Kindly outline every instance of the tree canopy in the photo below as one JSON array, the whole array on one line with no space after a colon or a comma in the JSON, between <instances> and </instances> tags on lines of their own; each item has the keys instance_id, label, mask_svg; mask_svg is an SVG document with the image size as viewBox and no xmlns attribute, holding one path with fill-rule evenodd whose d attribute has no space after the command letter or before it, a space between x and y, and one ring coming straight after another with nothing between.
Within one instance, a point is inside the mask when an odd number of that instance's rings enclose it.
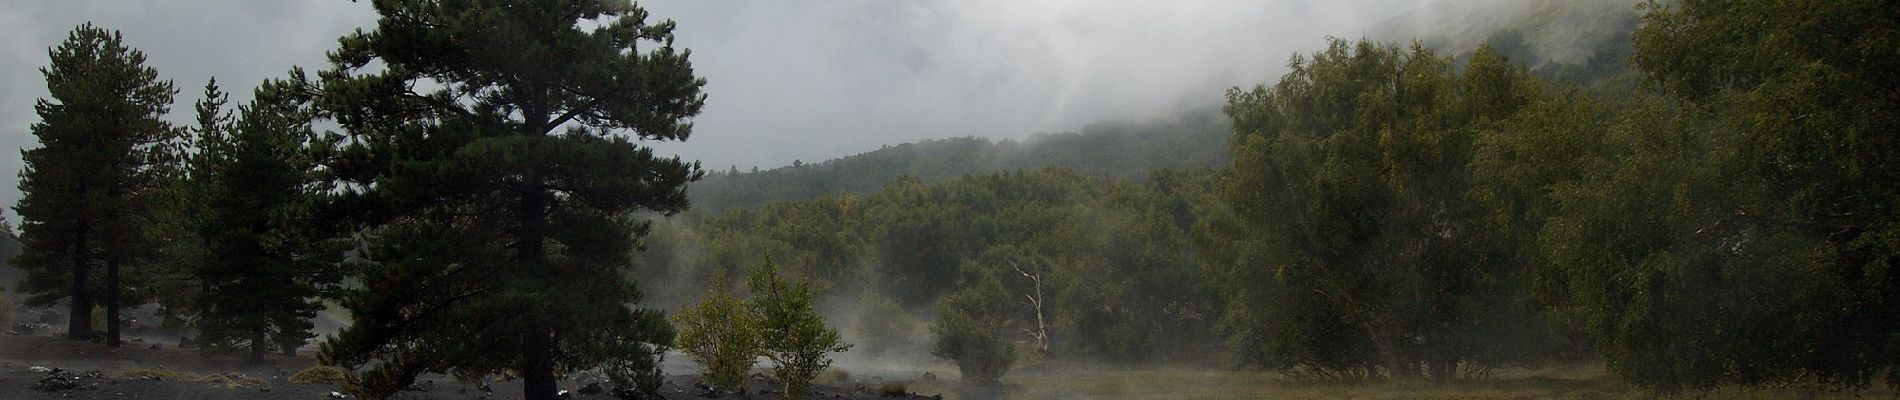
<instances>
[{"instance_id":1,"label":"tree canopy","mask_svg":"<svg viewBox=\"0 0 1900 400\"><path fill-rule=\"evenodd\" d=\"M22 286L34 304L47 304L60 298L69 299L68 337L76 341L92 338L91 312L95 304L105 307L107 341L116 347L120 339L119 308L139 302L137 293L128 293L124 270L150 264L157 255L151 253L154 210L163 205L158 189L177 172L179 132L161 118L169 111L176 89L145 64L145 53L127 46L119 33L87 24L75 28L64 42L49 51L51 64L41 70L52 98L39 100L34 107L41 120L30 128L42 147L21 152L25 163L19 184L24 196L15 209L21 216L22 255L13 262L30 274ZM104 279L93 279L94 269L103 269Z\"/></svg>"},{"instance_id":2,"label":"tree canopy","mask_svg":"<svg viewBox=\"0 0 1900 400\"><path fill-rule=\"evenodd\" d=\"M327 138L329 183L347 193L332 205L346 212L370 243L355 264L361 285L343 294L342 303L357 320L322 347L325 362L370 369L352 387L361 394L380 397L396 393L422 372L450 372L469 379L495 375L520 376L528 399L553 399L556 379L575 370L601 369L627 390L653 391L659 385L657 359L674 335L659 311L636 306L642 295L623 270L645 225L632 218L632 211L676 212L687 207L684 185L700 176L696 164L656 155L637 141L684 140L705 100L685 50L672 47L673 22L649 22L645 11L624 0L499 2L495 1L374 1L380 17L375 30L347 35L330 55L332 68L320 73L314 105L345 131Z\"/></svg>"}]
</instances>

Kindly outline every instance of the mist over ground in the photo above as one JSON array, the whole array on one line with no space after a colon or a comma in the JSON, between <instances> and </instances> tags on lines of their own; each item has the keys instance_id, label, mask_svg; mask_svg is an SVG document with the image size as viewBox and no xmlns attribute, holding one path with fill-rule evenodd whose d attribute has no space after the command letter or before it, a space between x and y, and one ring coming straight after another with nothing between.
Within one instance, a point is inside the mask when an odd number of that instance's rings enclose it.
<instances>
[{"instance_id":1,"label":"mist over ground","mask_svg":"<svg viewBox=\"0 0 1900 400\"><path fill-rule=\"evenodd\" d=\"M1161 5L1133 2L832 2L794 5L681 2L379 0L379 22L359 3L189 3L160 10L118 3L6 6L0 20L25 24L46 43L74 19L105 20L72 31L46 80L60 101L35 113L0 112L0 134L25 144L16 229L0 237L0 393L86 398L170 393L174 398L488 398L496 388L535 400L586 398L1095 399L1260 398L1854 398L1900 394L1900 274L1900 184L1900 94L1900 14L1884 0L1790 3L1768 0L1433 0ZM7 107L31 103L33 47L3 40ZM249 86L294 64L318 69L329 48L348 64L312 80ZM192 103L204 77L215 76L242 104ZM615 140L627 131L673 143ZM127 56L117 34L150 56ZM31 137L20 119L44 120Z\"/></svg>"}]
</instances>

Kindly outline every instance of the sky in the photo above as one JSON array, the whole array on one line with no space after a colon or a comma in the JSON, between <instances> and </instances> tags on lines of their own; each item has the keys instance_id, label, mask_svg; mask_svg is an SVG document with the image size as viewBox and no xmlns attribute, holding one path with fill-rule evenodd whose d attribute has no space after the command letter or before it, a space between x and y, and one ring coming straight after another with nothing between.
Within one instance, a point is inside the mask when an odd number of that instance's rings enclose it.
<instances>
[{"instance_id":1,"label":"sky","mask_svg":"<svg viewBox=\"0 0 1900 400\"><path fill-rule=\"evenodd\" d=\"M1283 73L1289 56L1319 48L1327 36L1356 38L1381 21L1425 5L1428 0L1200 0L1192 1L1110 0L864 0L780 1L673 0L639 2L657 19L677 20L676 46L691 49L696 73L707 79L707 104L688 142L652 144L657 150L701 162L709 169L783 166L797 160L818 161L925 139L967 136L1020 139L1036 133L1074 131L1093 122L1158 118L1189 107L1220 103L1225 88L1266 83ZM76 26L87 22L123 33L129 45L144 51L162 78L172 80L180 93L168 119L185 124L206 80L215 77L236 102L248 102L250 88L295 66L321 70L338 37L356 29L371 29L376 17L369 3L338 0L8 0L0 3L0 26L10 27L0 38L0 184L0 203L13 220L21 149L38 147L28 128L37 120L32 105L47 95L40 69L48 63L47 52Z\"/></svg>"}]
</instances>

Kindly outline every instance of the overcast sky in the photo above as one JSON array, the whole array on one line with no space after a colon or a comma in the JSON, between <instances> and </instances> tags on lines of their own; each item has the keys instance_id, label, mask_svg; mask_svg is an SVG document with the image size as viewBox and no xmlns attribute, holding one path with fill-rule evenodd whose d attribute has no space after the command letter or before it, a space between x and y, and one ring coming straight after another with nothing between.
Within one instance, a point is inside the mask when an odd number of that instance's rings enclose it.
<instances>
[{"instance_id":1,"label":"overcast sky","mask_svg":"<svg viewBox=\"0 0 1900 400\"><path fill-rule=\"evenodd\" d=\"M1164 115L1185 107L1219 102L1222 88L1265 82L1279 75L1292 52L1316 49L1326 36L1359 37L1368 26L1422 5L1427 0L1280 0L1224 1L1080 0L1068 1L968 0L684 1L641 2L656 17L679 21L676 45L692 49L696 71L707 80L708 104L689 142L655 146L715 169L781 166L796 160L817 161L921 139L967 136L1021 138L1037 132L1065 132L1102 119L1138 120ZM317 70L338 36L375 23L370 4L340 0L5 0L0 7L0 82L0 206L18 201L19 149L38 146L27 128L37 120L31 106L47 94L39 69L47 64L47 49L58 44L74 26L87 22L123 32L129 44L146 52L151 65L181 90L170 119L185 123L206 79L215 76L237 102L249 101L249 87L298 65Z\"/></svg>"}]
</instances>

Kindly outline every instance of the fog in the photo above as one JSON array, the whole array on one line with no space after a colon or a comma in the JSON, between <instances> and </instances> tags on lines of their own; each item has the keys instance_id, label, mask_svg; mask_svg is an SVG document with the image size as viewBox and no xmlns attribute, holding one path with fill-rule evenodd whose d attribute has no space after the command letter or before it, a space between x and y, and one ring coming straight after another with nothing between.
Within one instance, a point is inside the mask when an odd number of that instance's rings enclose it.
<instances>
[{"instance_id":1,"label":"fog","mask_svg":"<svg viewBox=\"0 0 1900 400\"><path fill-rule=\"evenodd\" d=\"M678 21L677 45L692 49L696 70L708 80L708 104L689 142L658 145L659 149L717 168L776 167L797 160L816 161L922 139L967 136L1020 139L1039 132L1072 131L1094 121L1161 116L1184 107L1217 103L1223 88L1262 82L1281 73L1288 55L1321 45L1325 36L1358 37L1380 21L1422 6L1426 0L1296 0L1166 3L1143 1L855 1L811 2L666 1L641 3L657 18ZM47 49L58 44L73 27L86 22L123 32L129 44L147 53L150 65L180 90L170 119L185 124L205 81L215 75L237 102L247 101L251 87L296 65L319 69L338 36L375 23L370 3L339 0L194 0L161 2L79 1L17 1L0 4L0 23L11 28L0 40L0 149L37 147L28 127L37 120L32 104L47 95L39 68L47 64ZM17 151L0 152L0 176L16 177L21 167ZM12 205L20 198L15 184L0 185L0 204Z\"/></svg>"}]
</instances>

